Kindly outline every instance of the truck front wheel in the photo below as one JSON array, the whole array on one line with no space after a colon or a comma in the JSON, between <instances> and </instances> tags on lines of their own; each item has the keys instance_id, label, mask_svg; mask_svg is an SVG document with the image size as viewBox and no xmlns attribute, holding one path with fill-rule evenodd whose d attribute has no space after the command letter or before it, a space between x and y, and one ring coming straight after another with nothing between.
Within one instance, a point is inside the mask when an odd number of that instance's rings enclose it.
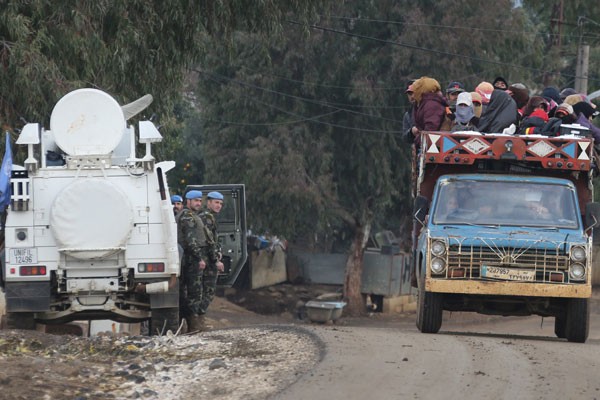
<instances>
[{"instance_id":1,"label":"truck front wheel","mask_svg":"<svg viewBox=\"0 0 600 400\"><path fill-rule=\"evenodd\" d=\"M36 329L36 325L34 317L34 313L28 312L7 312L5 316L3 316L3 327L6 329L13 329L34 330Z\"/></svg>"},{"instance_id":2,"label":"truck front wheel","mask_svg":"<svg viewBox=\"0 0 600 400\"><path fill-rule=\"evenodd\" d=\"M589 299L573 298L575 299L569 299L566 308L566 326L565 335L568 341L571 342L583 343L587 340L589 332L589 324L590 316Z\"/></svg>"},{"instance_id":3,"label":"truck front wheel","mask_svg":"<svg viewBox=\"0 0 600 400\"><path fill-rule=\"evenodd\" d=\"M423 333L437 333L440 329L442 324L443 308L443 294L439 293L434 293L428 292L423 289L419 289L417 307L417 328Z\"/></svg>"},{"instance_id":4,"label":"truck front wheel","mask_svg":"<svg viewBox=\"0 0 600 400\"><path fill-rule=\"evenodd\" d=\"M151 317L149 331L149 335L163 335L170 330L174 333L176 333L179 327L179 310L177 306L172 308L155 308L151 310Z\"/></svg>"},{"instance_id":5,"label":"truck front wheel","mask_svg":"<svg viewBox=\"0 0 600 400\"><path fill-rule=\"evenodd\" d=\"M555 318L555 325L554 329L555 335L559 338L566 338L566 319L564 315L557 315Z\"/></svg>"}]
</instances>

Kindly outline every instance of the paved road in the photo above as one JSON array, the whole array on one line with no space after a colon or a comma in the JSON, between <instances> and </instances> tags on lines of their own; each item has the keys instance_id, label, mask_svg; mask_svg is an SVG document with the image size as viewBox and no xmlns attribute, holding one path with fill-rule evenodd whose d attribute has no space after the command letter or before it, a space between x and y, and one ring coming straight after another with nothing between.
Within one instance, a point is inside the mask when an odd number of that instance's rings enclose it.
<instances>
[{"instance_id":1,"label":"paved road","mask_svg":"<svg viewBox=\"0 0 600 400\"><path fill-rule=\"evenodd\" d=\"M537 317L483 318L473 321L474 314L446 315L441 332L437 334L420 334L411 320L400 320L382 327L358 326L314 326L309 327L326 343L326 353L322 362L276 398L285 400L392 399L600 399L600 307L593 308L590 336L586 344L569 343L554 336L554 319Z\"/></svg>"}]
</instances>

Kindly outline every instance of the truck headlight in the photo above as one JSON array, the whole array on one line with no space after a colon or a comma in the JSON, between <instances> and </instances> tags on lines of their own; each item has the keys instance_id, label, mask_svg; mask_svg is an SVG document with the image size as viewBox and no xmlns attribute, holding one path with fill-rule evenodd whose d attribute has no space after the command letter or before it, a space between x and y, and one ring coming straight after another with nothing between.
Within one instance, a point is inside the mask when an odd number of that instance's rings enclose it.
<instances>
[{"instance_id":1,"label":"truck headlight","mask_svg":"<svg viewBox=\"0 0 600 400\"><path fill-rule=\"evenodd\" d=\"M444 255L446 252L446 244L442 241L437 240L432 242L431 247L431 252L434 256L438 257Z\"/></svg>"},{"instance_id":2,"label":"truck headlight","mask_svg":"<svg viewBox=\"0 0 600 400\"><path fill-rule=\"evenodd\" d=\"M585 277L586 273L586 269L584 265L580 263L575 263L570 266L569 271L569 276L571 280L583 280Z\"/></svg>"},{"instance_id":3,"label":"truck headlight","mask_svg":"<svg viewBox=\"0 0 600 400\"><path fill-rule=\"evenodd\" d=\"M442 273L445 269L446 268L446 264L444 260L443 259L438 257L434 257L431 262L431 269L434 274L438 274Z\"/></svg>"},{"instance_id":4,"label":"truck headlight","mask_svg":"<svg viewBox=\"0 0 600 400\"><path fill-rule=\"evenodd\" d=\"M570 255L571 259L572 260L576 262L583 262L586 258L586 252L584 248L580 246L573 246L570 251Z\"/></svg>"}]
</instances>

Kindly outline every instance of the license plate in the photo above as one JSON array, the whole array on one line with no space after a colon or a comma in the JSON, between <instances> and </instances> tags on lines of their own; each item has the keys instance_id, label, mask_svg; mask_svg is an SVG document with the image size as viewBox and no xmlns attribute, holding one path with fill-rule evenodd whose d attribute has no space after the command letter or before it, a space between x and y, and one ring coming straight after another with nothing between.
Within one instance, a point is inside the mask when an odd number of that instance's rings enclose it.
<instances>
[{"instance_id":1,"label":"license plate","mask_svg":"<svg viewBox=\"0 0 600 400\"><path fill-rule=\"evenodd\" d=\"M481 275L482 277L489 278L505 280L522 281L535 281L535 270L523 270L507 268L490 266L482 266Z\"/></svg>"},{"instance_id":2,"label":"license plate","mask_svg":"<svg viewBox=\"0 0 600 400\"><path fill-rule=\"evenodd\" d=\"M38 262L37 249L33 248L11 248L9 254L10 260L10 264L16 265L29 264L34 264Z\"/></svg>"}]
</instances>

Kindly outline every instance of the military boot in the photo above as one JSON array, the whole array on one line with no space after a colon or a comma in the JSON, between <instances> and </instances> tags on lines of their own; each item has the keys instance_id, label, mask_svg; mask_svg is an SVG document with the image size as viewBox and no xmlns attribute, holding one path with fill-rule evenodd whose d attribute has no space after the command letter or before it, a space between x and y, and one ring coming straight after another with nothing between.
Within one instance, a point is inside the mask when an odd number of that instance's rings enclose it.
<instances>
[{"instance_id":1,"label":"military boot","mask_svg":"<svg viewBox=\"0 0 600 400\"><path fill-rule=\"evenodd\" d=\"M188 332L192 333L195 332L201 332L205 330L204 316L202 315L193 315L188 318Z\"/></svg>"}]
</instances>

